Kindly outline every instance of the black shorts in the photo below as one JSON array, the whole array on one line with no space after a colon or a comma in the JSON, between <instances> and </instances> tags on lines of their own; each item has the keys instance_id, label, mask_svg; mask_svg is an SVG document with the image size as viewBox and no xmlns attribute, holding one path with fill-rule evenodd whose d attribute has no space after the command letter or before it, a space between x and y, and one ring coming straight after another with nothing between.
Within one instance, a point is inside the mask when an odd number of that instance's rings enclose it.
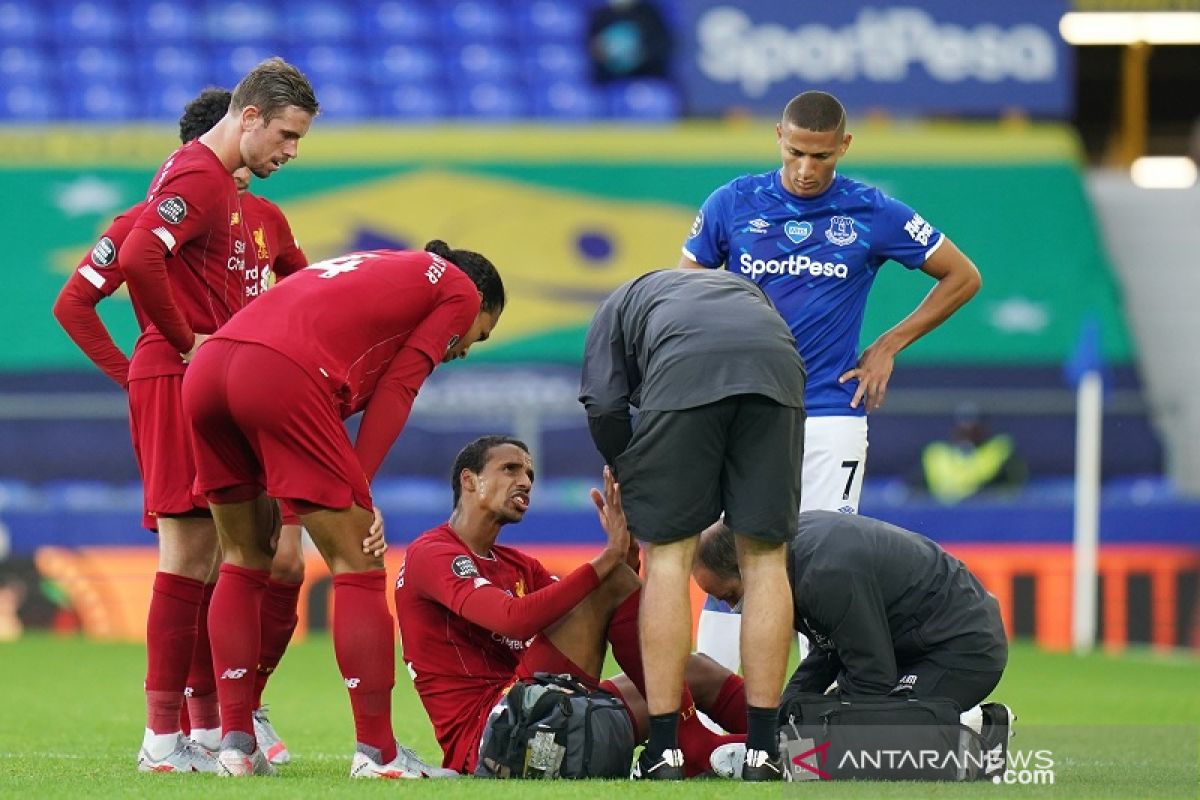
<instances>
[{"instance_id":1,"label":"black shorts","mask_svg":"<svg viewBox=\"0 0 1200 800\"><path fill-rule=\"evenodd\" d=\"M997 686L1003 674L1002 669L984 671L967 669L952 669L927 660L910 664L897 665L898 679L897 689L911 691L913 697L943 697L952 699L965 711L982 702Z\"/></svg>"},{"instance_id":2,"label":"black shorts","mask_svg":"<svg viewBox=\"0 0 1200 800\"><path fill-rule=\"evenodd\" d=\"M755 394L737 395L700 407L683 410L642 412L628 449L617 459L615 465L631 534L643 542L663 544L695 536L725 513L725 523L737 534L769 542L786 542L795 535L800 498L804 411Z\"/></svg>"}]
</instances>

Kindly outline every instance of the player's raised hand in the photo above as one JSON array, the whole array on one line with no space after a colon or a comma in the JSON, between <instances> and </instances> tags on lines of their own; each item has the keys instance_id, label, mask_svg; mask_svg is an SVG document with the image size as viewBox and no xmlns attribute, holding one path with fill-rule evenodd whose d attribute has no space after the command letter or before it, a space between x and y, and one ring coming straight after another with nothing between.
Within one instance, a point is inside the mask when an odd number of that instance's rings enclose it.
<instances>
[{"instance_id":1,"label":"player's raised hand","mask_svg":"<svg viewBox=\"0 0 1200 800\"><path fill-rule=\"evenodd\" d=\"M866 349L860 359L857 367L846 372L839 379L840 384L857 378L858 385L850 404L850 408L858 408L860 402L865 402L867 411L872 412L881 407L885 399L888 383L894 367L894 354L886 350L877 342Z\"/></svg>"},{"instance_id":2,"label":"player's raised hand","mask_svg":"<svg viewBox=\"0 0 1200 800\"><path fill-rule=\"evenodd\" d=\"M607 536L606 551L615 555L618 564L625 562L628 556L630 544L630 537L620 495L620 485L616 482L610 467L605 466L603 471L604 479L604 491L594 488L590 489L590 495L597 509L600 523Z\"/></svg>"}]
</instances>

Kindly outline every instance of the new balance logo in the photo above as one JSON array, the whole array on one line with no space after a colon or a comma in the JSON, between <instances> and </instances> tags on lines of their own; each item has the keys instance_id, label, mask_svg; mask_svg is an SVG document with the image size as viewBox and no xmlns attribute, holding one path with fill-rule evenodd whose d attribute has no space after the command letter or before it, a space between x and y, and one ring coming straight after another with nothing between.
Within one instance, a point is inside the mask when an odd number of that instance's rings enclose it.
<instances>
[{"instance_id":1,"label":"new balance logo","mask_svg":"<svg viewBox=\"0 0 1200 800\"><path fill-rule=\"evenodd\" d=\"M897 685L911 687L915 685L919 677L915 674L909 674L900 678Z\"/></svg>"},{"instance_id":2,"label":"new balance logo","mask_svg":"<svg viewBox=\"0 0 1200 800\"><path fill-rule=\"evenodd\" d=\"M245 668L230 668L225 670L220 677L223 680L239 680L245 677L249 670Z\"/></svg>"},{"instance_id":3,"label":"new balance logo","mask_svg":"<svg viewBox=\"0 0 1200 800\"><path fill-rule=\"evenodd\" d=\"M344 680L345 686L349 689L355 689L360 685L361 679L354 677L352 678L345 678Z\"/></svg>"}]
</instances>

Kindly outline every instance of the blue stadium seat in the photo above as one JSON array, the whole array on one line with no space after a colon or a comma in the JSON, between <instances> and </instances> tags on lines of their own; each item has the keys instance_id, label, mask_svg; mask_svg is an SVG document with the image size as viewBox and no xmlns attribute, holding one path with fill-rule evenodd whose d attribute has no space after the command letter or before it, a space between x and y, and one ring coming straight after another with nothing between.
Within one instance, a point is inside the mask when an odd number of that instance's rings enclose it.
<instances>
[{"instance_id":1,"label":"blue stadium seat","mask_svg":"<svg viewBox=\"0 0 1200 800\"><path fill-rule=\"evenodd\" d=\"M156 83L183 83L203 85L211 81L209 60L207 51L193 46L185 46L177 44L166 44L156 45L143 42L136 52L135 62L138 78L144 85L152 85Z\"/></svg>"},{"instance_id":2,"label":"blue stadium seat","mask_svg":"<svg viewBox=\"0 0 1200 800\"><path fill-rule=\"evenodd\" d=\"M526 79L532 83L547 82L556 79L567 79L586 80L590 79L591 67L588 56L581 47L562 43L543 43L521 48Z\"/></svg>"},{"instance_id":3,"label":"blue stadium seat","mask_svg":"<svg viewBox=\"0 0 1200 800\"><path fill-rule=\"evenodd\" d=\"M365 39L382 43L393 42L435 42L440 33L436 3L431 0L422 1L386 0L380 2L364 1L359 13L359 34Z\"/></svg>"},{"instance_id":4,"label":"blue stadium seat","mask_svg":"<svg viewBox=\"0 0 1200 800\"><path fill-rule=\"evenodd\" d=\"M0 118L6 122L21 123L39 123L53 120L60 115L60 103L57 94L46 82L13 82L5 81L0 90Z\"/></svg>"},{"instance_id":5,"label":"blue stadium seat","mask_svg":"<svg viewBox=\"0 0 1200 800\"><path fill-rule=\"evenodd\" d=\"M448 93L445 89L432 84L416 83L402 83L377 88L375 92L375 108L378 115L385 118L421 122L437 121L449 116L451 111Z\"/></svg>"},{"instance_id":6,"label":"blue stadium seat","mask_svg":"<svg viewBox=\"0 0 1200 800\"><path fill-rule=\"evenodd\" d=\"M453 42L490 41L509 38L514 33L513 16L507 4L493 0L489 2L482 0L451 0L444 6L441 19L445 40Z\"/></svg>"},{"instance_id":7,"label":"blue stadium seat","mask_svg":"<svg viewBox=\"0 0 1200 800\"><path fill-rule=\"evenodd\" d=\"M455 114L460 117L490 119L514 119L528 116L530 110L526 94L521 84L484 81L482 82L456 84L453 89L453 101Z\"/></svg>"},{"instance_id":8,"label":"blue stadium seat","mask_svg":"<svg viewBox=\"0 0 1200 800\"><path fill-rule=\"evenodd\" d=\"M246 42L255 43L277 37L281 31L282 21L279 14L273 6L241 0L212 0L207 7L205 15L205 30L211 42Z\"/></svg>"},{"instance_id":9,"label":"blue stadium seat","mask_svg":"<svg viewBox=\"0 0 1200 800\"><path fill-rule=\"evenodd\" d=\"M327 44L300 46L294 44L287 48L284 54L285 58L296 66L315 84L321 82L349 83L359 81L366 71L364 67L364 59L357 49Z\"/></svg>"},{"instance_id":10,"label":"blue stadium seat","mask_svg":"<svg viewBox=\"0 0 1200 800\"><path fill-rule=\"evenodd\" d=\"M104 42L125 41L128 35L126 26L127 8L122 0L57 0L53 7L53 33L58 42L69 45L90 42Z\"/></svg>"},{"instance_id":11,"label":"blue stadium seat","mask_svg":"<svg viewBox=\"0 0 1200 800\"><path fill-rule=\"evenodd\" d=\"M232 89L242 77L263 60L279 54L280 48L272 42L254 42L234 45L219 45L211 49L210 66L211 64L210 76L216 85Z\"/></svg>"},{"instance_id":12,"label":"blue stadium seat","mask_svg":"<svg viewBox=\"0 0 1200 800\"><path fill-rule=\"evenodd\" d=\"M181 115L185 106L198 95L199 91L207 86L207 82L185 81L156 81L142 84L140 90L140 107L139 118L146 119L168 121L176 123Z\"/></svg>"},{"instance_id":13,"label":"blue stadium seat","mask_svg":"<svg viewBox=\"0 0 1200 800\"><path fill-rule=\"evenodd\" d=\"M553 0L533 0L517 4L515 11L516 26L521 37L527 42L554 41L575 44L581 48L585 39L587 24L587 9L576 3L566 3Z\"/></svg>"},{"instance_id":14,"label":"blue stadium seat","mask_svg":"<svg viewBox=\"0 0 1200 800\"><path fill-rule=\"evenodd\" d=\"M443 81L446 72L438 49L423 44L411 43L393 43L373 47L367 52L366 71L372 82L381 87L386 87L403 83L419 83L427 81Z\"/></svg>"},{"instance_id":15,"label":"blue stadium seat","mask_svg":"<svg viewBox=\"0 0 1200 800\"><path fill-rule=\"evenodd\" d=\"M669 82L664 80L644 79L613 84L607 87L611 113L614 118L645 121L668 121L678 119L682 112L682 103L678 90Z\"/></svg>"},{"instance_id":16,"label":"blue stadium seat","mask_svg":"<svg viewBox=\"0 0 1200 800\"><path fill-rule=\"evenodd\" d=\"M502 82L512 81L520 76L520 62L516 49L505 45L493 43L474 42L451 48L447 56L447 63L452 79L470 83L483 81Z\"/></svg>"},{"instance_id":17,"label":"blue stadium seat","mask_svg":"<svg viewBox=\"0 0 1200 800\"><path fill-rule=\"evenodd\" d=\"M324 0L291 0L282 6L283 24L283 33L292 43L301 44L327 42L344 42L358 36L358 18L353 7Z\"/></svg>"},{"instance_id":18,"label":"blue stadium seat","mask_svg":"<svg viewBox=\"0 0 1200 800\"><path fill-rule=\"evenodd\" d=\"M345 82L326 82L314 81L314 90L320 104L322 124L353 121L369 118L374 115L374 98L357 83Z\"/></svg>"},{"instance_id":19,"label":"blue stadium seat","mask_svg":"<svg viewBox=\"0 0 1200 800\"><path fill-rule=\"evenodd\" d=\"M72 85L65 95L67 116L73 119L99 121L122 121L140 118L142 110L136 92L120 84L100 83Z\"/></svg>"},{"instance_id":20,"label":"blue stadium seat","mask_svg":"<svg viewBox=\"0 0 1200 800\"><path fill-rule=\"evenodd\" d=\"M73 84L110 83L127 83L133 75L131 60L125 49L105 45L89 44L78 48L60 45L58 52L59 77L69 86Z\"/></svg>"},{"instance_id":21,"label":"blue stadium seat","mask_svg":"<svg viewBox=\"0 0 1200 800\"><path fill-rule=\"evenodd\" d=\"M564 120L584 120L602 118L608 116L608 106L604 94L589 83L566 79L539 83L533 86L531 93L533 100L533 114L540 118Z\"/></svg>"},{"instance_id":22,"label":"blue stadium seat","mask_svg":"<svg viewBox=\"0 0 1200 800\"><path fill-rule=\"evenodd\" d=\"M41 47L29 45L0 45L0 83L6 86L21 82L32 82L49 80L56 73L56 65L48 51Z\"/></svg>"},{"instance_id":23,"label":"blue stadium seat","mask_svg":"<svg viewBox=\"0 0 1200 800\"><path fill-rule=\"evenodd\" d=\"M205 18L202 11L196 4L184 3L173 0L133 0L130 16L130 28L136 42L144 46L156 44L194 42L203 41L205 34Z\"/></svg>"},{"instance_id":24,"label":"blue stadium seat","mask_svg":"<svg viewBox=\"0 0 1200 800\"><path fill-rule=\"evenodd\" d=\"M48 12L44 3L37 0L0 0L0 42L11 43L36 43L48 36L51 25Z\"/></svg>"}]
</instances>

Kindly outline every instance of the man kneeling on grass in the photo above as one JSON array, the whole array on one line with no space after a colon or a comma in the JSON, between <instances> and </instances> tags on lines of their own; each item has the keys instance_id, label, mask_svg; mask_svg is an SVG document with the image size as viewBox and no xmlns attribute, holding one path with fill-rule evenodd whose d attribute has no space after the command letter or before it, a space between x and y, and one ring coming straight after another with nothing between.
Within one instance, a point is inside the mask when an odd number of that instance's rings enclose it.
<instances>
[{"instance_id":1,"label":"man kneeling on grass","mask_svg":"<svg viewBox=\"0 0 1200 800\"><path fill-rule=\"evenodd\" d=\"M644 738L648 727L637 623L640 590L636 547L631 548L618 486L606 468L604 492L590 490L608 541L597 556L558 581L530 554L495 543L504 525L520 523L529 507L535 471L526 444L504 436L487 436L470 443L457 456L451 474L454 508L448 523L423 533L409 547L394 591L404 658L443 750L443 767L470 774L476 770L481 740L490 713L516 681L541 673L569 674L590 689L601 689L623 700L638 741ZM690 775L709 770L711 759L728 758L730 750L744 749L744 735L719 736L706 729L694 713L696 706L729 731L744 731L746 716L743 680L704 656L691 657L682 707L690 710L680 730L680 743ZM607 641L625 674L600 682Z\"/></svg>"}]
</instances>

